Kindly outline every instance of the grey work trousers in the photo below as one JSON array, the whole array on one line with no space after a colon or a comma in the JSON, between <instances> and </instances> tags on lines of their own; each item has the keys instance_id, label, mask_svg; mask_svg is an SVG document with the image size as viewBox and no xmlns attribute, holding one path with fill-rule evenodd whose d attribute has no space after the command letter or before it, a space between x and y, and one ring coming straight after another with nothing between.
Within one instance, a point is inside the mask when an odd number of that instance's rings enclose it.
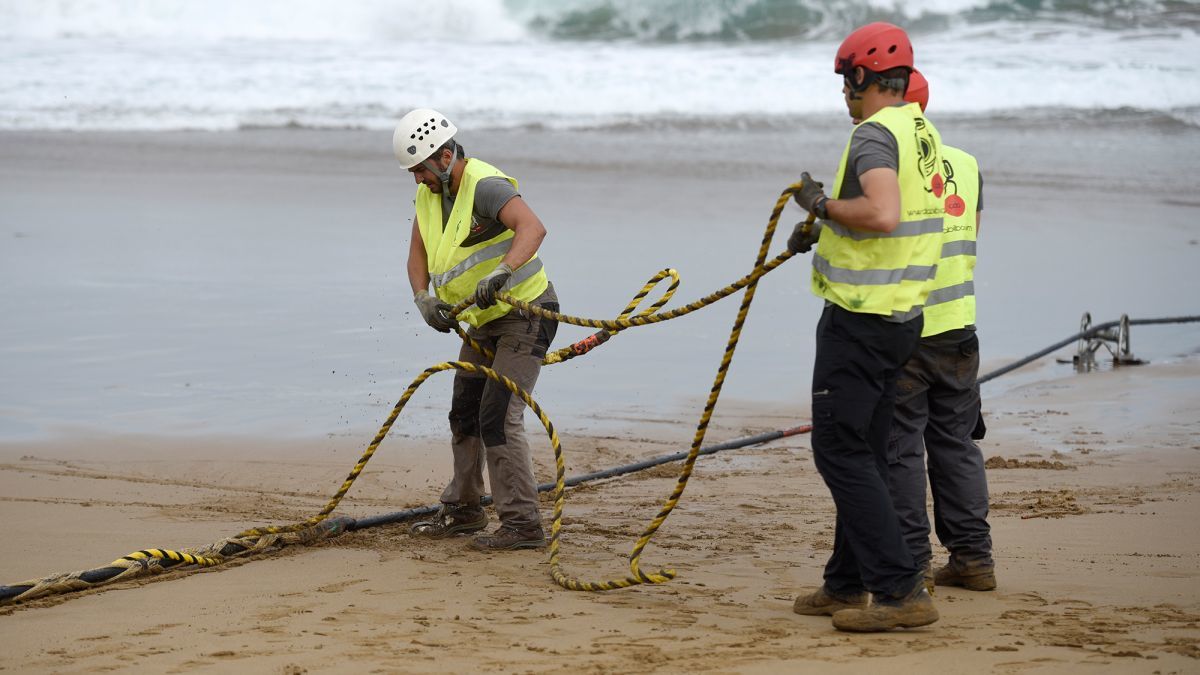
<instances>
[{"instance_id":1,"label":"grey work trousers","mask_svg":"<svg viewBox=\"0 0 1200 675\"><path fill-rule=\"evenodd\" d=\"M527 404L502 384L483 375L456 371L449 419L452 435L453 477L441 495L441 502L449 504L477 504L484 493L483 468L486 461L493 502L502 523L519 530L540 525L537 490L530 449L525 436L523 415ZM556 333L558 322L533 315L527 316L515 309L508 314L468 331L468 335L495 354L494 359L488 359L464 341L458 360L490 367L528 392L533 392L548 347ZM532 303L557 312L558 302L552 285Z\"/></svg>"},{"instance_id":2,"label":"grey work trousers","mask_svg":"<svg viewBox=\"0 0 1200 675\"><path fill-rule=\"evenodd\" d=\"M923 566L931 561L930 529L926 506L926 456L929 485L933 495L934 527L939 540L958 561L992 564L992 545L987 517L989 510L988 488L983 456L971 437L980 419L980 398L977 380L979 361L977 337L972 329L959 329L921 339L897 382L897 394L888 452L890 493L905 537L915 562Z\"/></svg>"}]
</instances>

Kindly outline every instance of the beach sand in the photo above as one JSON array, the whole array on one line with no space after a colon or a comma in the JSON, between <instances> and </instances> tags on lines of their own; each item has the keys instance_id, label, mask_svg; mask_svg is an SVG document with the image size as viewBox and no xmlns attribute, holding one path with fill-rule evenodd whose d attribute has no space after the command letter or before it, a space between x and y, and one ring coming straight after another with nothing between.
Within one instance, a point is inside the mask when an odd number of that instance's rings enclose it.
<instances>
[{"instance_id":1,"label":"beach sand","mask_svg":"<svg viewBox=\"0 0 1200 675\"><path fill-rule=\"evenodd\" d=\"M833 507L803 436L701 459L684 499L645 552L643 568L674 567L678 580L597 595L565 591L553 584L544 550L488 556L464 550L465 541L414 542L400 524L351 533L324 544L0 609L1 671L76 672L147 667L168 672L551 672L864 672L1192 672L1200 658L1200 361L1196 326L1134 328L1133 351L1153 364L1077 376L1050 358L984 386L993 517L1000 587L994 594L937 589L942 621L926 629L871 636L846 635L790 611L795 594L816 586L832 543ZM424 368L454 355L456 346L419 325L403 273L412 184L390 157L388 133L257 130L232 133L0 133L0 512L0 584L101 565L138 549L200 547L251 526L294 522L317 512L337 489L406 385ZM1100 142L1070 126L1001 121L941 125L943 137L978 153L988 179L978 286L985 372L1073 333L1085 309L1101 320L1196 313L1174 289L1200 282L1200 239L1188 162L1200 148L1200 131L1113 122ZM463 138L469 150L522 178L522 191L551 230L543 253L567 312L597 318L613 316L652 273L671 265L684 275L674 307L709 293L747 272L775 195L803 169L830 176L848 128L841 120L785 132L775 129L487 132ZM622 335L591 355L545 371L535 393L563 437L569 475L686 449L735 311L732 298L696 315ZM801 260L763 279L707 442L807 423L813 328L820 311ZM420 391L337 513L361 518L435 502L450 469L443 436L450 378L442 374ZM624 577L632 544L672 489L675 465L575 489L567 499L562 561L568 572L588 581ZM552 477L550 447L529 419L540 480ZM1130 232L1129 190L1141 196L1136 236ZM563 327L557 347L591 332Z\"/></svg>"},{"instance_id":2,"label":"beach sand","mask_svg":"<svg viewBox=\"0 0 1200 675\"><path fill-rule=\"evenodd\" d=\"M807 435L702 458L680 505L644 553L643 568L674 567L680 576L672 582L605 593L570 592L553 584L544 550L489 555L465 550L465 539L414 541L400 524L353 532L314 547L296 547L204 571L180 572L0 609L6 648L0 668L14 672L88 672L146 667L161 672L557 672L879 672L1194 672L1200 653L1200 493L1200 397L1196 390L1200 359L1127 368L1021 386L989 402L990 433L981 445L993 468L989 472L999 588L987 594L940 587L934 597L943 619L929 628L878 635L846 635L833 630L828 619L795 616L790 610L795 594L818 583L833 535L833 505L813 466ZM207 544L250 525L293 522L319 510L361 450L350 437L323 443L285 443L248 439L186 441L140 437L6 444L0 450L1 536L6 543L0 577L8 581L104 563L133 549ZM625 576L628 550L670 490L678 463L572 490L567 497L562 559L568 573L590 581ZM338 513L367 516L427 503L444 477L445 451L439 444L387 440ZM664 431L633 427L614 437L578 436L566 431L563 441L572 473L681 449L691 422L679 418ZM772 428L773 419L726 417L709 438ZM552 477L551 453L544 437L535 442L539 477Z\"/></svg>"}]
</instances>

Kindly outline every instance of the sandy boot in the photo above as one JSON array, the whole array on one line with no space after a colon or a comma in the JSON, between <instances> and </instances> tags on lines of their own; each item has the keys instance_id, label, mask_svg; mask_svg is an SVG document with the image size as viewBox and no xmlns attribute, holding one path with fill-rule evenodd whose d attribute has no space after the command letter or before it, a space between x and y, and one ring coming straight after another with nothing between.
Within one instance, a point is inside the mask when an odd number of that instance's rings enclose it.
<instances>
[{"instance_id":1,"label":"sandy boot","mask_svg":"<svg viewBox=\"0 0 1200 675\"><path fill-rule=\"evenodd\" d=\"M983 563L960 562L952 556L947 565L939 568L934 575L935 584L942 586L953 586L975 591L987 591L994 590L997 585L995 574L994 564Z\"/></svg>"},{"instance_id":2,"label":"sandy boot","mask_svg":"<svg viewBox=\"0 0 1200 675\"><path fill-rule=\"evenodd\" d=\"M866 592L847 597L840 597L829 593L824 586L809 594L798 596L794 602L793 611L798 614L813 616L830 616L839 610L857 608L866 608L868 601L868 596Z\"/></svg>"},{"instance_id":3,"label":"sandy boot","mask_svg":"<svg viewBox=\"0 0 1200 675\"><path fill-rule=\"evenodd\" d=\"M517 528L502 524L494 533L474 537L469 545L473 549L487 552L542 548L546 543L544 532L540 525Z\"/></svg>"},{"instance_id":4,"label":"sandy boot","mask_svg":"<svg viewBox=\"0 0 1200 675\"><path fill-rule=\"evenodd\" d=\"M866 609L844 609L833 614L832 621L834 627L839 630L855 632L881 632L896 628L910 628L928 625L938 621L939 615L922 581L906 596L900 599L880 601L876 598Z\"/></svg>"},{"instance_id":5,"label":"sandy boot","mask_svg":"<svg viewBox=\"0 0 1200 675\"><path fill-rule=\"evenodd\" d=\"M415 522L410 528L410 533L416 536L432 538L443 538L458 534L466 534L482 530L487 526L488 518L482 507L477 504L472 505L464 504L443 504L433 519Z\"/></svg>"}]
</instances>

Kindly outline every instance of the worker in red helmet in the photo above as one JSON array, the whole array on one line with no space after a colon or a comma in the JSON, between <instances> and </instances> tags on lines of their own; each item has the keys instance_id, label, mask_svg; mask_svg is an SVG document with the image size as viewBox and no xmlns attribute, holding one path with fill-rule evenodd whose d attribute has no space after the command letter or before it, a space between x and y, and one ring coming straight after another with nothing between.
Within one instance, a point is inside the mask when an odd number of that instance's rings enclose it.
<instances>
[{"instance_id":1,"label":"worker in red helmet","mask_svg":"<svg viewBox=\"0 0 1200 675\"><path fill-rule=\"evenodd\" d=\"M994 590L996 583L988 514L989 495L983 455L974 441L984 436L978 386L979 346L975 323L975 298L973 274L983 186L977 159L964 151L942 144L945 215L941 253L934 284L924 306L924 325L919 343L900 376L889 444L889 478L894 506L914 560L925 569L926 585L956 586L977 591ZM925 489L927 472L934 505L934 525L939 541L951 552L948 563L933 572ZM914 69L905 99L925 109L929 101L929 82Z\"/></svg>"},{"instance_id":2,"label":"worker in red helmet","mask_svg":"<svg viewBox=\"0 0 1200 675\"><path fill-rule=\"evenodd\" d=\"M811 289L826 304L818 324L812 389L813 447L815 464L832 495L837 512L833 554L826 565L822 587L795 600L794 612L806 615L829 615L838 630L870 632L932 624L939 616L923 583L923 570L912 558L889 493L887 450L898 376L917 344L923 325L922 309L937 270L943 226L943 182L939 134L917 106L903 100L913 66L913 48L904 30L887 23L874 23L855 30L838 49L834 71L843 77L843 93L850 118L863 120L853 130L837 172L831 197L806 171L795 201L819 219L819 228L796 227L787 245L794 252L813 251Z\"/></svg>"}]
</instances>

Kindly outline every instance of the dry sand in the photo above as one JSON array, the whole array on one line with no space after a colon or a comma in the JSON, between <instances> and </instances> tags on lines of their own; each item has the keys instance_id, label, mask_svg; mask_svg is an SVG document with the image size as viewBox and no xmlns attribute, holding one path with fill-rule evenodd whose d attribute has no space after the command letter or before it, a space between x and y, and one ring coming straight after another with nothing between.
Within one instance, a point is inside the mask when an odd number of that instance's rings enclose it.
<instances>
[{"instance_id":1,"label":"dry sand","mask_svg":"<svg viewBox=\"0 0 1200 675\"><path fill-rule=\"evenodd\" d=\"M992 427L982 449L991 460L992 520L1000 587L989 594L939 587L935 598L943 619L929 628L880 635L851 635L834 632L828 619L795 616L790 609L795 594L817 583L832 540L833 505L813 466L806 435L701 459L684 499L647 550L644 567L672 566L680 572L675 582L599 594L564 591L553 583L544 550L490 555L467 551L464 540L413 541L399 524L354 533L312 548L295 548L201 572L180 572L0 609L1 670L9 672L86 672L140 668L161 672L554 672L569 668L581 672L1195 672L1200 665L1200 397L1200 359L1192 359L1072 377L1016 388L986 403ZM206 544L255 524L292 522L320 509L372 435L303 443L250 440L75 439L0 446L0 536L6 542L0 577L6 584L56 571L99 566L122 554L148 546L176 548ZM627 551L672 486L677 464L572 490L566 508L563 560L568 572L591 581L624 576ZM439 443L389 438L338 512L362 517L432 502L449 466ZM604 437L563 436L571 474L682 449L690 438L691 420L677 420ZM711 441L777 427L781 411L751 412L732 403L719 409ZM536 445L540 478L549 479L551 454L544 440Z\"/></svg>"}]
</instances>

